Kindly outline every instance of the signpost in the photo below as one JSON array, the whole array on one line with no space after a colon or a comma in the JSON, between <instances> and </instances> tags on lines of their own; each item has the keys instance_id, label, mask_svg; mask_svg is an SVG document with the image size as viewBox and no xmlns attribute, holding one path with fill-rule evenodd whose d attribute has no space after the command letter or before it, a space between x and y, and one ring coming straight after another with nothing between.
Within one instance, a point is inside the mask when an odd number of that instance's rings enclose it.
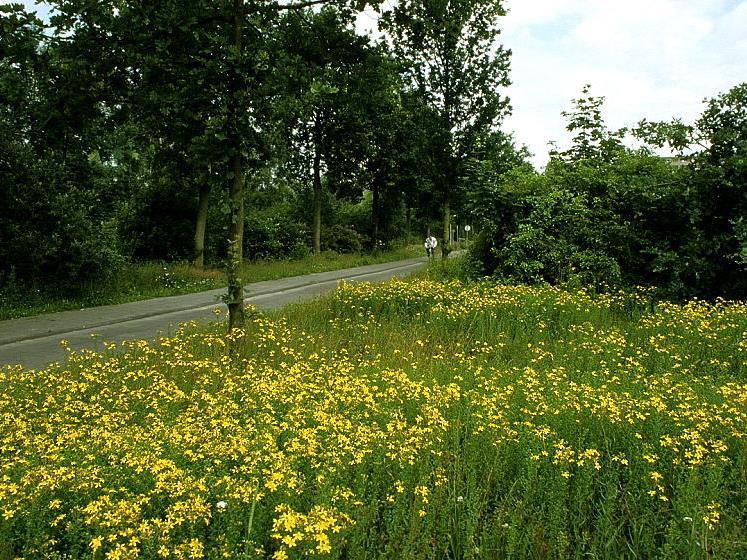
<instances>
[{"instance_id":1,"label":"signpost","mask_svg":"<svg viewBox=\"0 0 747 560\"><path fill-rule=\"evenodd\" d=\"M470 225L466 225L464 226L464 230L466 233L466 242L468 245L469 239L469 233L471 229L471 227Z\"/></svg>"}]
</instances>

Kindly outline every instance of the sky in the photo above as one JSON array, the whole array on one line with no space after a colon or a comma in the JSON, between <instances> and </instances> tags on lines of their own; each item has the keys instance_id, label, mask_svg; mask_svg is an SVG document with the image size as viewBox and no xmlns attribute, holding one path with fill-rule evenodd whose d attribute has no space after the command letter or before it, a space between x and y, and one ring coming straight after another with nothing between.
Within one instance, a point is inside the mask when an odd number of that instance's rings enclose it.
<instances>
[{"instance_id":1,"label":"sky","mask_svg":"<svg viewBox=\"0 0 747 560\"><path fill-rule=\"evenodd\" d=\"M605 97L604 118L611 129L634 125L643 118L650 120L669 120L676 117L692 123L702 111L704 99L713 97L747 80L747 0L503 0L509 14L500 21L502 44L511 50L511 85L506 92L511 99L513 112L504 122L504 130L513 132L518 144L525 144L533 154L533 161L539 168L548 161L548 142L556 140L561 148L568 145L569 138L561 112L572 107L572 99L578 97L584 84L591 84L592 95ZM359 18L359 28L370 28L375 20L371 11Z\"/></svg>"},{"instance_id":2,"label":"sky","mask_svg":"<svg viewBox=\"0 0 747 560\"><path fill-rule=\"evenodd\" d=\"M591 94L606 97L604 117L611 129L633 125L641 119L666 120L677 117L691 123L702 112L704 99L713 97L747 80L747 0L508 0L503 0L509 14L500 23L502 44L512 50L511 69L512 84L505 93L512 99L512 114L504 121L504 129L513 133L518 143L530 147L535 165L540 166L547 162L548 142L555 140L562 147L568 143L562 111L571 108L571 100L579 95L584 84L592 84ZM358 28L362 33L376 28L376 13L369 9L358 17ZM24 0L26 6L34 6L34 0Z\"/></svg>"},{"instance_id":3,"label":"sky","mask_svg":"<svg viewBox=\"0 0 747 560\"><path fill-rule=\"evenodd\" d=\"M547 161L547 141L558 140L561 146L569 141L561 111L569 108L585 83L592 84L592 94L606 98L604 115L610 128L635 125L640 119L667 120L677 116L690 123L703 111L703 98L711 98L747 80L747 0L628 0L624 1L594 0L508 0L509 14L504 18L503 35L504 45L513 50L511 78L513 83L508 91L514 111L505 124L535 155L535 163L542 164Z\"/></svg>"}]
</instances>

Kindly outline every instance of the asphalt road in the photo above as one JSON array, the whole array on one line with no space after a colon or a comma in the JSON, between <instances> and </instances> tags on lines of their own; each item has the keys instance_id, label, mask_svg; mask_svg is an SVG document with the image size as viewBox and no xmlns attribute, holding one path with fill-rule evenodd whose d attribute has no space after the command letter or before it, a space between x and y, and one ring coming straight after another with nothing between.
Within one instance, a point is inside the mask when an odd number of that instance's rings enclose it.
<instances>
[{"instance_id":1,"label":"asphalt road","mask_svg":"<svg viewBox=\"0 0 747 560\"><path fill-rule=\"evenodd\" d=\"M153 340L173 332L178 324L188 321L210 322L216 320L216 309L225 314L226 306L218 300L225 290L214 290L207 292L153 299L145 301L49 314L33 317L0 321L0 366L18 364L31 369L43 368L53 362L64 362L65 353L60 344L65 339L73 350L88 349L99 351L104 349L103 343L136 339ZM366 266L250 284L245 287L246 301L262 309L270 309L313 298L330 292L335 289L340 280L375 282L408 275L426 264L425 257L389 263Z\"/></svg>"}]
</instances>

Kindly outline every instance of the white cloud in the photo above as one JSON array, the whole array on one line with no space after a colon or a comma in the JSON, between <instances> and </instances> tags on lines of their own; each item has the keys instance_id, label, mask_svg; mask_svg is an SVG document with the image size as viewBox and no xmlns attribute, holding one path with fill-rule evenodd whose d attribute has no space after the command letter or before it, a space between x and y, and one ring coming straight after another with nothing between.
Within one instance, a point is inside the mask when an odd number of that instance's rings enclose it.
<instances>
[{"instance_id":1,"label":"white cloud","mask_svg":"<svg viewBox=\"0 0 747 560\"><path fill-rule=\"evenodd\" d=\"M585 0L565 1L551 0L515 0L504 3L509 12L509 20L507 23L507 29L511 29L548 23L570 15L581 13L588 2Z\"/></svg>"},{"instance_id":2,"label":"white cloud","mask_svg":"<svg viewBox=\"0 0 747 560\"><path fill-rule=\"evenodd\" d=\"M564 123L559 111L568 108L584 83L592 83L592 93L607 97L605 117L612 128L633 124L641 118L666 119L678 116L690 121L700 113L702 98L714 96L747 78L747 1L707 0L630 0L624 3L590 0L508 0L509 14L503 21L505 45L513 50L511 96L515 112L506 124L535 154L535 162L542 165L547 159L546 143L550 140L565 141Z\"/></svg>"}]
</instances>

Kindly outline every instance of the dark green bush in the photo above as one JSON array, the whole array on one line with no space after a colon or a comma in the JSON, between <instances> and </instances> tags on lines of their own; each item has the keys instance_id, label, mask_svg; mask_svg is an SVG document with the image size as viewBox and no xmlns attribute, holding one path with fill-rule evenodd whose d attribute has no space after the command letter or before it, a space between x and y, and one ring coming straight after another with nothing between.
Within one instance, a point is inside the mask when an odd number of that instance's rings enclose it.
<instances>
[{"instance_id":1,"label":"dark green bush","mask_svg":"<svg viewBox=\"0 0 747 560\"><path fill-rule=\"evenodd\" d=\"M77 180L82 174L87 181L95 184L96 179L94 172L85 169L86 162L77 162L79 169L71 169L69 164L57 164L53 161L38 159L27 144L11 141L0 144L0 218L0 276L47 291L74 292L83 284L105 280L115 274L124 262L120 245L116 221L105 210L95 189L80 187Z\"/></svg>"},{"instance_id":2,"label":"dark green bush","mask_svg":"<svg viewBox=\"0 0 747 560\"><path fill-rule=\"evenodd\" d=\"M248 215L245 221L244 238L244 257L251 260L260 259L280 259L292 257L308 253L308 241L310 234L307 225L287 219L283 216L273 216L268 213L257 213Z\"/></svg>"},{"instance_id":3,"label":"dark green bush","mask_svg":"<svg viewBox=\"0 0 747 560\"><path fill-rule=\"evenodd\" d=\"M366 241L364 237L351 227L337 224L322 231L322 250L328 250L340 253L357 253L361 252Z\"/></svg>"},{"instance_id":4,"label":"dark green bush","mask_svg":"<svg viewBox=\"0 0 747 560\"><path fill-rule=\"evenodd\" d=\"M173 261L192 260L194 250L194 234L197 200L197 192L179 184L167 177L159 177L150 187L144 189L136 195L128 216L122 226L122 234L131 246L131 253L135 259Z\"/></svg>"}]
</instances>

